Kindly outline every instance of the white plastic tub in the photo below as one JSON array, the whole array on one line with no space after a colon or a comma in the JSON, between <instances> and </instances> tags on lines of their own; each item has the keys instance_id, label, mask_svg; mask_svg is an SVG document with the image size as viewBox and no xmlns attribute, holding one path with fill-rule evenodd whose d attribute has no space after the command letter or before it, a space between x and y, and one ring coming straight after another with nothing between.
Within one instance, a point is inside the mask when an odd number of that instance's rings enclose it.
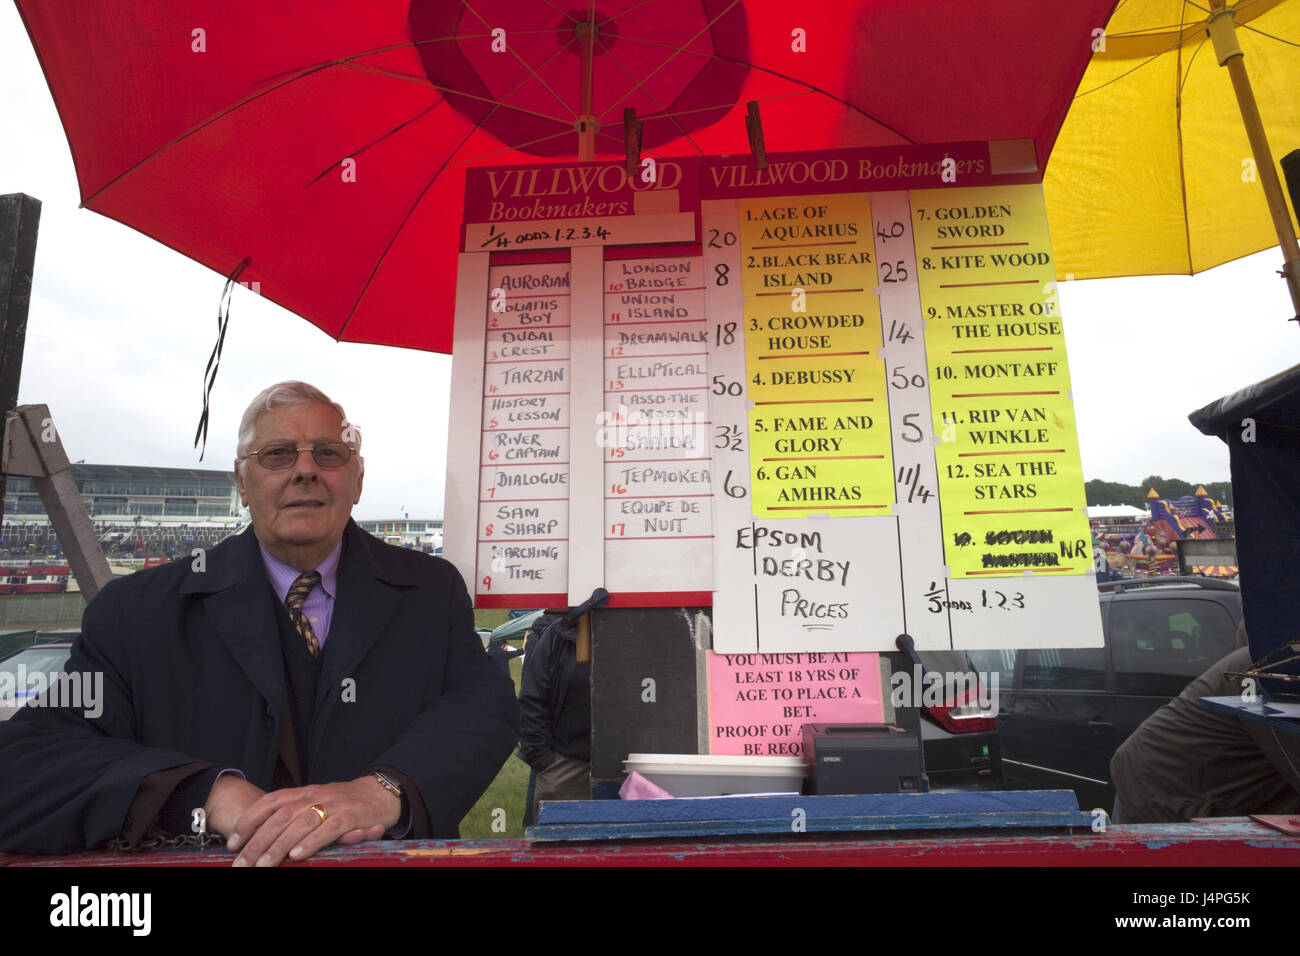
<instances>
[{"instance_id":1,"label":"white plastic tub","mask_svg":"<svg viewBox=\"0 0 1300 956\"><path fill-rule=\"evenodd\" d=\"M676 797L722 796L733 794L774 793L797 793L801 791L807 768L802 759L795 757L778 757L678 754L630 754L624 762L625 772L637 772Z\"/></svg>"}]
</instances>

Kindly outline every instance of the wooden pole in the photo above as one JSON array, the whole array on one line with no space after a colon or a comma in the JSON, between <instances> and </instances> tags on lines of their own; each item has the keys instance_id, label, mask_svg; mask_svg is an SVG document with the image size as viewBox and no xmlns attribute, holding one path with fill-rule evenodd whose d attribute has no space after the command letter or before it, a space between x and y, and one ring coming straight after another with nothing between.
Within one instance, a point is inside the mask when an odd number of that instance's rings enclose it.
<instances>
[{"instance_id":1,"label":"wooden pole","mask_svg":"<svg viewBox=\"0 0 1300 956\"><path fill-rule=\"evenodd\" d=\"M28 195L16 193L0 196L0 416L16 408L25 346L25 336L31 296L37 238L42 202ZM0 471L0 519L2 519L6 479Z\"/></svg>"},{"instance_id":2,"label":"wooden pole","mask_svg":"<svg viewBox=\"0 0 1300 956\"><path fill-rule=\"evenodd\" d=\"M80 587L84 599L88 604L113 576L71 473L71 468L47 405L23 405L4 414L3 443L0 447L0 469L3 473L29 476L33 479L61 548Z\"/></svg>"},{"instance_id":3,"label":"wooden pole","mask_svg":"<svg viewBox=\"0 0 1300 956\"><path fill-rule=\"evenodd\" d=\"M1258 108L1244 63L1244 56L1236 40L1233 10L1225 8L1225 0L1210 0L1211 14L1206 23L1220 64L1228 69L1254 157L1257 172L1262 186L1284 258L1283 274L1291 295L1297 319L1300 319L1300 250Z\"/></svg>"}]
</instances>

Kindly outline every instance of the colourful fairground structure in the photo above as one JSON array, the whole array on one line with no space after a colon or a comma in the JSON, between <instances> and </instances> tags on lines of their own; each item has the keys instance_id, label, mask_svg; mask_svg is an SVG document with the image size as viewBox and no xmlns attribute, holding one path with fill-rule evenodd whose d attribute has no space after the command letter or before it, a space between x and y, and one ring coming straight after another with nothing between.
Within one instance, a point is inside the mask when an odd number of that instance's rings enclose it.
<instances>
[{"instance_id":1,"label":"colourful fairground structure","mask_svg":"<svg viewBox=\"0 0 1300 956\"><path fill-rule=\"evenodd\" d=\"M1178 571L1177 541L1186 539L1233 538L1232 511L1209 495L1204 486L1198 486L1194 494L1171 500L1161 497L1154 488L1148 490L1146 514L1139 509L1118 507L1088 508L1093 529L1095 553L1103 554L1109 571L1128 576L1144 576L1170 574ZM1195 565L1192 573L1218 577L1235 577L1239 569L1230 565Z\"/></svg>"}]
</instances>

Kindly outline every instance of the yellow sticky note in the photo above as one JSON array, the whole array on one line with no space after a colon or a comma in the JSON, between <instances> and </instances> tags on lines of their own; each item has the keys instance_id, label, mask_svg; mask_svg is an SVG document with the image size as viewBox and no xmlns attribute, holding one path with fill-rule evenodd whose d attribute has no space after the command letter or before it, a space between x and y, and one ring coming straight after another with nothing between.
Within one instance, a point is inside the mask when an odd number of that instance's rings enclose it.
<instances>
[{"instance_id":1,"label":"yellow sticky note","mask_svg":"<svg viewBox=\"0 0 1300 956\"><path fill-rule=\"evenodd\" d=\"M943 510L945 559L953 579L976 577L1022 577L1027 569L1036 575L1085 574L1092 568L1091 532L1087 518L1077 503L1073 508L1042 508L1006 514L957 514Z\"/></svg>"},{"instance_id":2,"label":"yellow sticky note","mask_svg":"<svg viewBox=\"0 0 1300 956\"><path fill-rule=\"evenodd\" d=\"M828 402L762 406L751 409L749 435L754 514L778 517L794 517L822 512L838 516L890 514L894 495L888 412L881 402Z\"/></svg>"}]
</instances>

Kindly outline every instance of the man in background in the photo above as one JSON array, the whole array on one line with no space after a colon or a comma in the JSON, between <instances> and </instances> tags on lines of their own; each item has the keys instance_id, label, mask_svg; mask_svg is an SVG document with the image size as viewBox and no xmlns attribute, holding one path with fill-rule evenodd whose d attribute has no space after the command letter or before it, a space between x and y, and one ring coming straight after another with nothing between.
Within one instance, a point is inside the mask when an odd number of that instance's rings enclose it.
<instances>
[{"instance_id":1,"label":"man in background","mask_svg":"<svg viewBox=\"0 0 1300 956\"><path fill-rule=\"evenodd\" d=\"M1197 702L1203 696L1241 696L1242 679L1229 675L1247 670L1252 664L1243 626L1238 630L1239 647L1189 684L1181 693L1150 716L1117 750L1109 767L1116 790L1113 823L1153 823L1186 821L1199 817L1300 813L1300 736L1279 732L1261 723L1211 710Z\"/></svg>"}]
</instances>

